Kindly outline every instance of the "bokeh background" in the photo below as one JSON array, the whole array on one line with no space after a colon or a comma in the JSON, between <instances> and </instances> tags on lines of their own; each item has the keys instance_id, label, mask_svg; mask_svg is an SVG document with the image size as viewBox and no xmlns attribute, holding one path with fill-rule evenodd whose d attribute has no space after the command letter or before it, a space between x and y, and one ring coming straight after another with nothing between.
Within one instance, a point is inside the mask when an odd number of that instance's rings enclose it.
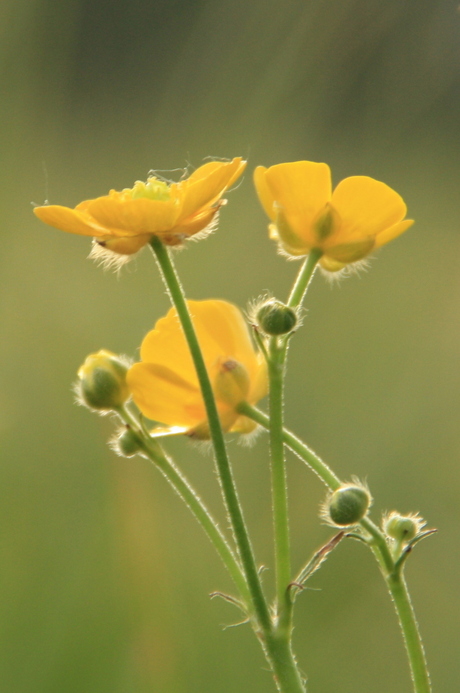
<instances>
[{"instance_id":1,"label":"bokeh background","mask_svg":"<svg viewBox=\"0 0 460 693\"><path fill-rule=\"evenodd\" d=\"M246 625L224 630L240 617L228 604L208 599L211 590L231 590L227 576L197 525L157 472L144 459L120 460L105 446L115 424L74 406L71 384L85 355L102 347L134 356L144 334L169 305L150 252L146 250L117 277L86 261L90 241L48 228L32 216L32 205L45 202L71 205L146 178L149 170L198 166L206 156L249 158L248 173L222 213L218 233L176 255L177 265L190 298L223 297L242 306L266 289L284 299L298 267L275 254L250 175L255 165L302 159L329 162L336 180L360 173L385 181L404 196L416 226L381 252L368 272L331 287L319 274L311 287L305 324L291 346L285 419L346 479L355 474L367 478L375 498L375 518L384 510L419 511L440 533L417 547L407 570L437 693L449 693L459 688L459 579L460 231L459 226L460 12L452 0L57 0L2 0L0 11L1 126L0 379L1 689L7 693L136 693L261 692L274 690L257 642ZM411 686L395 615L370 552L352 541L342 544L298 601L294 645L312 691L409 693ZM264 580L272 586L272 548L266 436L249 450L231 442L231 453L259 562L268 566ZM294 562L297 567L331 534L316 515L325 490L304 465L289 457ZM211 458L180 438L167 444L217 515L223 517Z\"/></svg>"}]
</instances>

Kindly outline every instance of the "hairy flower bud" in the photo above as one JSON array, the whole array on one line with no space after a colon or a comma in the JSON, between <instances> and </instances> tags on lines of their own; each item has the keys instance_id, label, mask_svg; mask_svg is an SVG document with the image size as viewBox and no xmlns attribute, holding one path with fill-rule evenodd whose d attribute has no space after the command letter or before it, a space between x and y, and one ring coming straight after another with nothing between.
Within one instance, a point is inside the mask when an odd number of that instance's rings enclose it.
<instances>
[{"instance_id":1,"label":"hairy flower bud","mask_svg":"<svg viewBox=\"0 0 460 693\"><path fill-rule=\"evenodd\" d=\"M102 350L88 356L78 372L79 380L76 387L78 395L82 402L90 408L101 411L110 411L123 405L129 398L130 392L126 382L126 376L128 365L124 359L106 350Z\"/></svg>"},{"instance_id":2,"label":"hairy flower bud","mask_svg":"<svg viewBox=\"0 0 460 693\"><path fill-rule=\"evenodd\" d=\"M390 538L394 539L398 542L406 543L411 541L419 534L425 523L422 518L415 514L401 515L396 512L391 512L383 519L383 530Z\"/></svg>"},{"instance_id":3,"label":"hairy flower bud","mask_svg":"<svg viewBox=\"0 0 460 693\"><path fill-rule=\"evenodd\" d=\"M258 309L256 317L257 324L264 333L271 336L278 336L287 334L293 331L297 324L298 320L297 314L295 310L276 299L269 299Z\"/></svg>"},{"instance_id":4,"label":"hairy flower bud","mask_svg":"<svg viewBox=\"0 0 460 693\"><path fill-rule=\"evenodd\" d=\"M141 449L141 445L139 437L130 427L126 427L121 432L116 439L114 439L112 443L114 448L119 455L127 458L132 457L138 453Z\"/></svg>"},{"instance_id":5,"label":"hairy flower bud","mask_svg":"<svg viewBox=\"0 0 460 693\"><path fill-rule=\"evenodd\" d=\"M330 524L341 526L350 526L355 524L365 517L371 504L372 500L369 491L365 486L357 483L346 484L333 492L326 501L322 509L322 514Z\"/></svg>"}]
</instances>

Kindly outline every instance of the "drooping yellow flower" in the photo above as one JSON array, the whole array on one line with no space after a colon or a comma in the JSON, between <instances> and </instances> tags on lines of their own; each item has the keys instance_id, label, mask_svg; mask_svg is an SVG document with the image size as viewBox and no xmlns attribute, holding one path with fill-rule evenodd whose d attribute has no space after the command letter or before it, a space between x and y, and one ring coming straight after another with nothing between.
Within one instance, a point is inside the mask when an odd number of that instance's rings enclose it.
<instances>
[{"instance_id":1,"label":"drooping yellow flower","mask_svg":"<svg viewBox=\"0 0 460 693\"><path fill-rule=\"evenodd\" d=\"M262 166L257 167L254 173L255 184L261 203L272 222L269 227L271 238L276 239L282 250L293 256L303 256L316 249L322 252L320 263L324 269L334 272L364 258L372 251L397 237L413 224L413 220L405 220L406 206L402 198L386 184L366 176L355 176L343 179L332 193L330 168L326 164L303 161L281 164L266 168Z\"/></svg>"},{"instance_id":2,"label":"drooping yellow flower","mask_svg":"<svg viewBox=\"0 0 460 693\"><path fill-rule=\"evenodd\" d=\"M133 187L120 191L111 190L108 195L81 202L74 209L57 205L47 205L34 208L34 213L44 222L63 231L94 238L99 246L120 255L132 255L149 242L154 235L167 245L179 245L188 238L198 233L212 230L218 211L224 202L222 195L242 173L247 163L240 158L235 158L230 162L216 161L208 162L196 170L187 178L177 183L167 183L153 176L149 177L146 183L138 181Z\"/></svg>"},{"instance_id":3,"label":"drooping yellow flower","mask_svg":"<svg viewBox=\"0 0 460 693\"><path fill-rule=\"evenodd\" d=\"M128 370L127 381L134 401L144 415L152 420L168 426L172 432L182 432L198 438L209 438L206 412L194 366L175 309L171 309L168 314L157 322L154 329L147 334L141 345L141 362L135 364ZM230 303L219 300L187 301L216 399L216 403L224 430L248 433L255 428L254 422L236 412L237 405L243 401L253 404L266 395L267 389L266 364L261 354L255 351L246 323L239 309Z\"/></svg>"}]
</instances>

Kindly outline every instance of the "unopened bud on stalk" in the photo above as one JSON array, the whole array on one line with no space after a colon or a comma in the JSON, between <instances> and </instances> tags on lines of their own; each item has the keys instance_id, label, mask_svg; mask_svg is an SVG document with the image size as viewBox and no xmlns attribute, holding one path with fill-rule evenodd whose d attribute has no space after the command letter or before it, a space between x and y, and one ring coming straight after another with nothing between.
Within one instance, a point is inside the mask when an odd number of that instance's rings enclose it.
<instances>
[{"instance_id":1,"label":"unopened bud on stalk","mask_svg":"<svg viewBox=\"0 0 460 693\"><path fill-rule=\"evenodd\" d=\"M126 374L129 366L124 359L106 350L102 350L88 356L78 372L79 381L76 386L77 393L81 401L90 408L103 412L120 408L129 398L130 392L126 382Z\"/></svg>"},{"instance_id":2,"label":"unopened bud on stalk","mask_svg":"<svg viewBox=\"0 0 460 693\"><path fill-rule=\"evenodd\" d=\"M112 444L117 453L121 456L129 458L137 454L141 449L141 445L138 434L133 431L130 427L127 427L122 430L119 436L114 440Z\"/></svg>"},{"instance_id":3,"label":"unopened bud on stalk","mask_svg":"<svg viewBox=\"0 0 460 693\"><path fill-rule=\"evenodd\" d=\"M421 517L415 514L401 515L396 512L391 512L383 519L383 530L390 538L394 539L398 542L406 543L411 541L419 534L425 523Z\"/></svg>"},{"instance_id":4,"label":"unopened bud on stalk","mask_svg":"<svg viewBox=\"0 0 460 693\"><path fill-rule=\"evenodd\" d=\"M331 524L343 527L350 526L357 523L365 517L371 504L372 500L369 490L363 485L358 483L344 485L332 493L323 505L321 515Z\"/></svg>"},{"instance_id":5,"label":"unopened bud on stalk","mask_svg":"<svg viewBox=\"0 0 460 693\"><path fill-rule=\"evenodd\" d=\"M256 317L257 324L263 332L270 336L280 336L292 332L298 323L298 318L295 310L276 299L269 299L258 309Z\"/></svg>"}]
</instances>

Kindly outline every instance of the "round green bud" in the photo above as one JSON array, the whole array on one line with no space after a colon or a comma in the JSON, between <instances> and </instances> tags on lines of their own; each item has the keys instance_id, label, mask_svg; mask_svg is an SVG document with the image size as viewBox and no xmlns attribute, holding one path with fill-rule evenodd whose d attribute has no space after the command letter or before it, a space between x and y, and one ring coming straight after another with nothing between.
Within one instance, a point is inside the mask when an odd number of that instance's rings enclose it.
<instances>
[{"instance_id":1,"label":"round green bud","mask_svg":"<svg viewBox=\"0 0 460 693\"><path fill-rule=\"evenodd\" d=\"M386 534L393 539L403 542L408 542L415 538L422 528L424 523L418 515L410 515L404 516L392 511L384 520L383 527Z\"/></svg>"},{"instance_id":2,"label":"round green bud","mask_svg":"<svg viewBox=\"0 0 460 693\"><path fill-rule=\"evenodd\" d=\"M269 299L258 309L256 318L258 324L262 331L271 336L278 336L290 333L296 327L298 320L296 311L292 308L275 299Z\"/></svg>"},{"instance_id":3,"label":"round green bud","mask_svg":"<svg viewBox=\"0 0 460 693\"><path fill-rule=\"evenodd\" d=\"M119 436L116 440L114 446L120 455L126 457L131 457L137 454L141 449L141 444L138 436L131 428L127 427Z\"/></svg>"},{"instance_id":4,"label":"round green bud","mask_svg":"<svg viewBox=\"0 0 460 693\"><path fill-rule=\"evenodd\" d=\"M126 374L129 367L122 358L106 350L102 350L88 356L78 372L79 381L77 385L77 390L82 402L92 409L103 411L110 411L123 405L129 398L130 392L126 382Z\"/></svg>"},{"instance_id":5,"label":"round green bud","mask_svg":"<svg viewBox=\"0 0 460 693\"><path fill-rule=\"evenodd\" d=\"M342 487L334 491L326 502L325 510L330 520L334 525L343 526L349 526L355 524L365 517L372 501L369 491L363 486L350 484Z\"/></svg>"}]
</instances>

